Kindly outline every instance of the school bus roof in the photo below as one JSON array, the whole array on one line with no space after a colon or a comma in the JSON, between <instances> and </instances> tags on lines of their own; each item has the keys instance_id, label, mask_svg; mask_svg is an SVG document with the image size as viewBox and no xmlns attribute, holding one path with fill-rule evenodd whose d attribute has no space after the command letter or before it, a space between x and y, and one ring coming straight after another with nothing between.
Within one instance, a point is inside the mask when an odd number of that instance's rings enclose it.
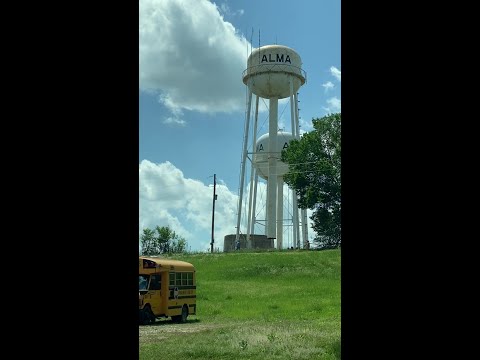
<instances>
[{"instance_id":1,"label":"school bus roof","mask_svg":"<svg viewBox=\"0 0 480 360\"><path fill-rule=\"evenodd\" d=\"M163 258L153 257L140 256L139 259L143 259L151 261L158 265L157 270L162 270L166 271L171 269L180 270L186 270L195 271L194 266L190 263L182 261ZM148 270L148 268L144 268L144 270Z\"/></svg>"}]
</instances>

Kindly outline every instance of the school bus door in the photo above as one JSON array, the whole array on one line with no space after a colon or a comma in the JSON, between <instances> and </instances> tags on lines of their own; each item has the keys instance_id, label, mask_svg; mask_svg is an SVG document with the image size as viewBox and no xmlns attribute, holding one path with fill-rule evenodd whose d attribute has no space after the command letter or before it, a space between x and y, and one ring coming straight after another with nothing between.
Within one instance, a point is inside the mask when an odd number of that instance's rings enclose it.
<instances>
[{"instance_id":1,"label":"school bus door","mask_svg":"<svg viewBox=\"0 0 480 360\"><path fill-rule=\"evenodd\" d=\"M150 279L148 295L144 299L150 303L152 312L157 316L161 314L162 309L161 308L162 303L161 288L161 273L159 273L150 275Z\"/></svg>"}]
</instances>

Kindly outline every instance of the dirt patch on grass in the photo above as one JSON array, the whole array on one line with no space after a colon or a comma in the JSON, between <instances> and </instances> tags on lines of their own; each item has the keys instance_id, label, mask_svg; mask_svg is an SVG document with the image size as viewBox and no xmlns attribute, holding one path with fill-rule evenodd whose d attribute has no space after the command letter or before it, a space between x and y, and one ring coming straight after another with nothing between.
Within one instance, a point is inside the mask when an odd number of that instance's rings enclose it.
<instances>
[{"instance_id":1,"label":"dirt patch on grass","mask_svg":"<svg viewBox=\"0 0 480 360\"><path fill-rule=\"evenodd\" d=\"M196 333L209 330L220 327L220 325L212 324L203 324L196 320L189 320L185 323L175 323L169 320L157 320L154 324L139 326L139 343L147 343L156 342L173 337L180 334L192 333Z\"/></svg>"}]
</instances>

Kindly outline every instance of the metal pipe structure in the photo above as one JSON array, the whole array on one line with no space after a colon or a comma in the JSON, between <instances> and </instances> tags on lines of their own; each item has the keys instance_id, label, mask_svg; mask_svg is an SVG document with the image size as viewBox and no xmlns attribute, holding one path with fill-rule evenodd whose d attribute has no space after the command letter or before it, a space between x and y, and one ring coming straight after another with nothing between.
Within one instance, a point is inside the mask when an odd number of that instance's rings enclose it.
<instances>
[{"instance_id":1,"label":"metal pipe structure","mask_svg":"<svg viewBox=\"0 0 480 360\"><path fill-rule=\"evenodd\" d=\"M283 177L281 176L277 176L277 203L278 201L277 210L277 226L276 230L277 236L277 249L280 250L283 248Z\"/></svg>"},{"instance_id":2,"label":"metal pipe structure","mask_svg":"<svg viewBox=\"0 0 480 360\"><path fill-rule=\"evenodd\" d=\"M254 189L253 191L254 186L253 182L255 181L255 195L256 193L256 182L258 181L258 177L256 174L255 169L252 161L251 165L250 180L250 188L249 205L247 229L246 241L247 243L247 248L252 248L252 244L250 235L254 232L255 215L254 214L255 210L255 206L252 207L253 196ZM256 96L255 115L253 130L253 143L256 143L257 133L258 116L259 96ZM254 150L255 153L255 147Z\"/></svg>"},{"instance_id":3,"label":"metal pipe structure","mask_svg":"<svg viewBox=\"0 0 480 360\"><path fill-rule=\"evenodd\" d=\"M247 113L245 129L245 136L243 150L242 158L240 186L240 191L238 205L238 212L235 243L235 248L238 249L239 247L239 237L241 216L242 204L244 183L245 173L245 169L248 147L247 149L248 139L249 125L251 106L252 92L249 86L248 94L247 109Z\"/></svg>"},{"instance_id":4,"label":"metal pipe structure","mask_svg":"<svg viewBox=\"0 0 480 360\"><path fill-rule=\"evenodd\" d=\"M303 243L303 247L305 248L307 244L308 240L308 234L307 217L307 213L306 209L301 209L302 229ZM298 99L298 95L299 94L295 93L295 107L296 127L296 131L297 137L295 138L299 139L300 138L299 131L299 118ZM300 239L298 239L298 243L297 247L300 248Z\"/></svg>"}]
</instances>

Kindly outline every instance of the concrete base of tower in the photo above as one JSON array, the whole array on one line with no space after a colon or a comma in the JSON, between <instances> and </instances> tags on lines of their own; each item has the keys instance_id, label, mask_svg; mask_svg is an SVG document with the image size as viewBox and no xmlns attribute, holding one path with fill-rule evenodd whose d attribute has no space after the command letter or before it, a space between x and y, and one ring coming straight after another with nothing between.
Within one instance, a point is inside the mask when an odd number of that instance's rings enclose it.
<instances>
[{"instance_id":1,"label":"concrete base of tower","mask_svg":"<svg viewBox=\"0 0 480 360\"><path fill-rule=\"evenodd\" d=\"M255 235L250 235L250 239L252 244L252 249L274 249L274 239L267 239L266 235L261 235L253 234ZM224 236L224 252L228 252L235 251L235 244L236 234L233 234ZM240 234L239 237L240 245L240 249L246 249L247 247L246 234Z\"/></svg>"}]
</instances>

